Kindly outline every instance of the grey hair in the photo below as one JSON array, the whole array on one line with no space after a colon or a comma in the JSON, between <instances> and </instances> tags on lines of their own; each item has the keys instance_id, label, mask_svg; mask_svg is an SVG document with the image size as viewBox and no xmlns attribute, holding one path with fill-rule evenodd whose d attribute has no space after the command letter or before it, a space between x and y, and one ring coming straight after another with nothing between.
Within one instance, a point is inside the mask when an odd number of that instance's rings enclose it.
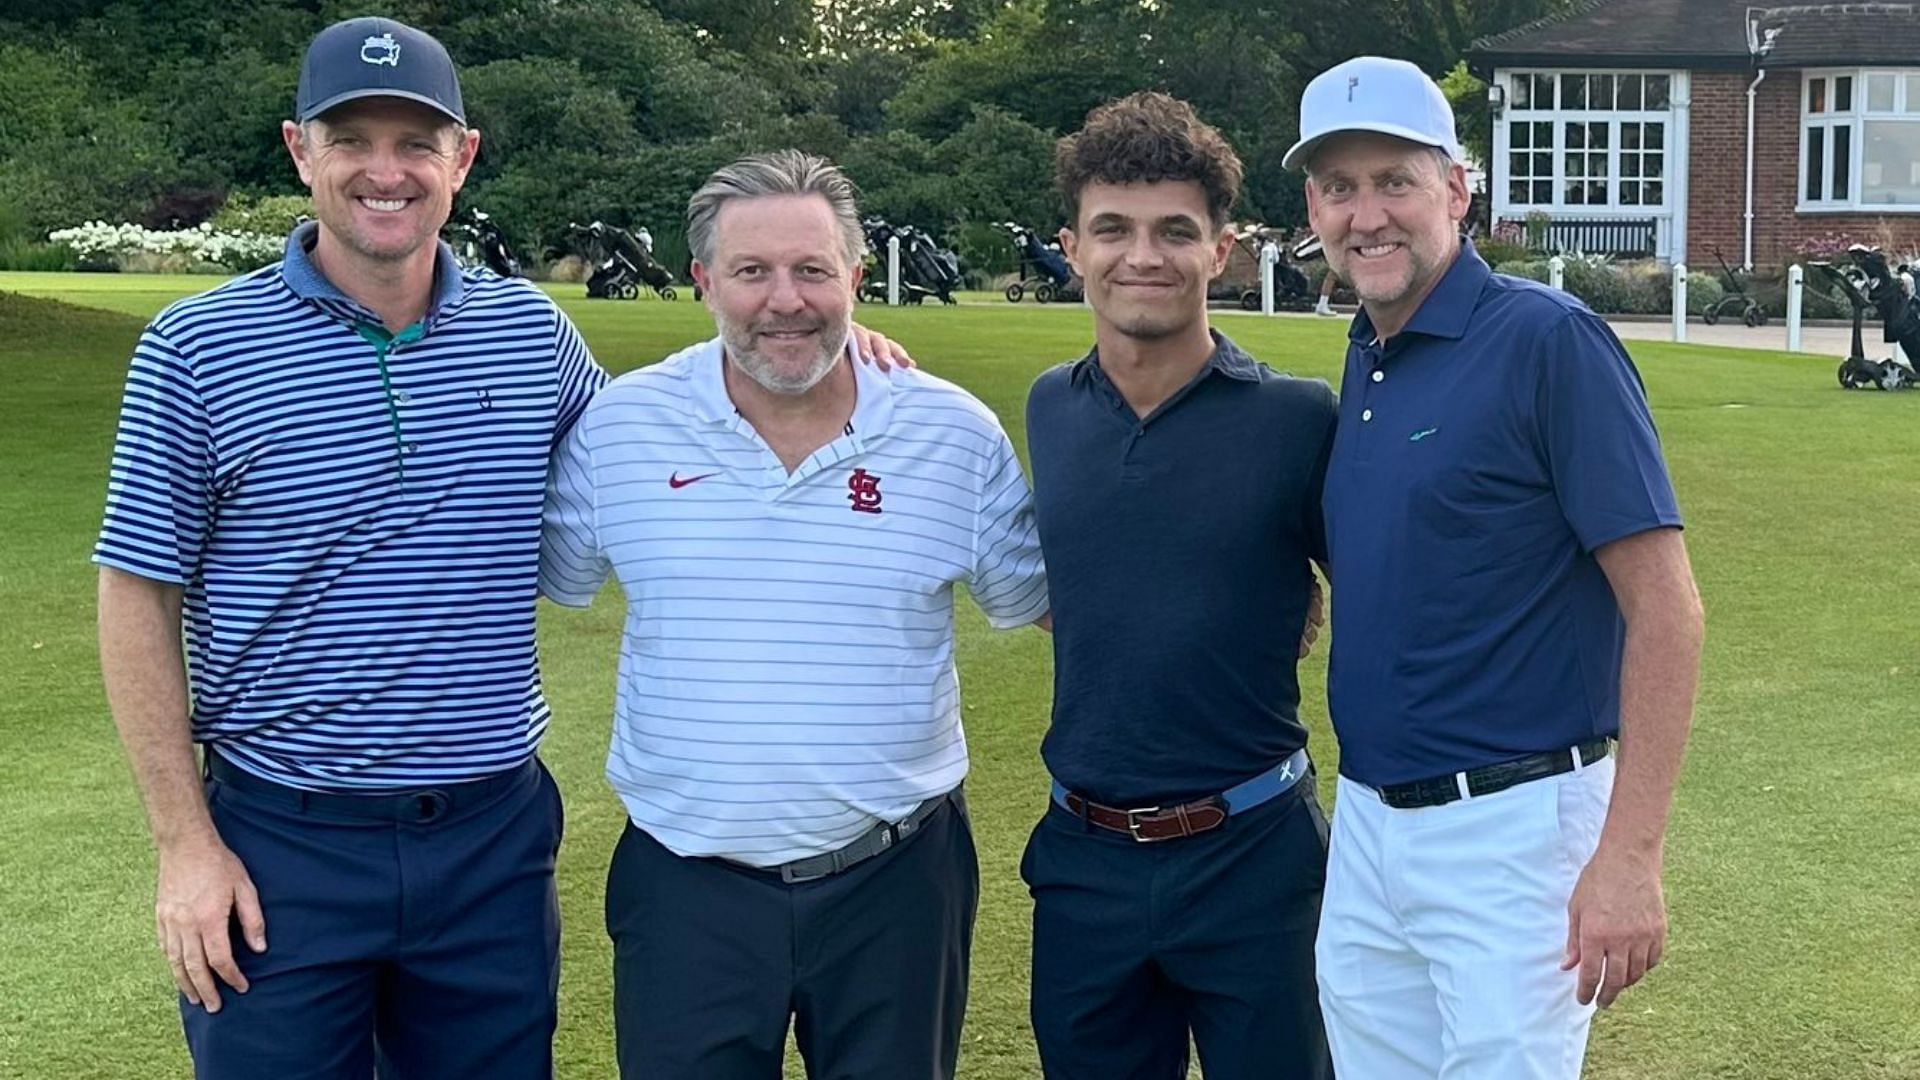
<instances>
[{"instance_id":1,"label":"grey hair","mask_svg":"<svg viewBox=\"0 0 1920 1080\"><path fill-rule=\"evenodd\" d=\"M711 267L716 252L718 215L722 207L732 200L787 195L817 195L825 199L839 227L848 267L858 267L867 248L856 205L857 189L851 180L828 159L792 148L749 156L715 171L690 198L687 211L687 240L694 259Z\"/></svg>"},{"instance_id":2,"label":"grey hair","mask_svg":"<svg viewBox=\"0 0 1920 1080\"><path fill-rule=\"evenodd\" d=\"M1446 148L1428 145L1421 147L1435 164L1437 174L1442 183L1446 182L1454 165L1460 164ZM1310 180L1314 174L1313 158L1309 157L1304 166L1304 171Z\"/></svg>"}]
</instances>

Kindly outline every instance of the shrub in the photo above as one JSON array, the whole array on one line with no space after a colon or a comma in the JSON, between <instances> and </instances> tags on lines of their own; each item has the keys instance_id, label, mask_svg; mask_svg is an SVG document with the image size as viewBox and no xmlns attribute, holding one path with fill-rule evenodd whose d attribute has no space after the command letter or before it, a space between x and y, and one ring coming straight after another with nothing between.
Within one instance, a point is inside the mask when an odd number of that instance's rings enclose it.
<instances>
[{"instance_id":1,"label":"shrub","mask_svg":"<svg viewBox=\"0 0 1920 1080\"><path fill-rule=\"evenodd\" d=\"M72 271L78 269L78 259L73 249L65 244L54 244L38 242L22 236L0 237L0 271Z\"/></svg>"},{"instance_id":2,"label":"shrub","mask_svg":"<svg viewBox=\"0 0 1920 1080\"><path fill-rule=\"evenodd\" d=\"M1545 259L1517 259L1499 263L1494 267L1496 272L1543 283L1549 282L1549 268Z\"/></svg>"},{"instance_id":3,"label":"shrub","mask_svg":"<svg viewBox=\"0 0 1920 1080\"><path fill-rule=\"evenodd\" d=\"M252 233L285 238L302 216L313 216L311 197L304 195L252 196L235 192L207 221L215 231L234 233Z\"/></svg>"},{"instance_id":4,"label":"shrub","mask_svg":"<svg viewBox=\"0 0 1920 1080\"><path fill-rule=\"evenodd\" d=\"M1492 237L1481 237L1474 240L1477 252L1491 267L1505 263L1528 260L1532 255L1524 243Z\"/></svg>"},{"instance_id":5,"label":"shrub","mask_svg":"<svg viewBox=\"0 0 1920 1080\"><path fill-rule=\"evenodd\" d=\"M1687 303L1690 314L1699 315L1712 305L1717 303L1725 296L1725 287L1716 275L1695 271L1687 274Z\"/></svg>"}]
</instances>

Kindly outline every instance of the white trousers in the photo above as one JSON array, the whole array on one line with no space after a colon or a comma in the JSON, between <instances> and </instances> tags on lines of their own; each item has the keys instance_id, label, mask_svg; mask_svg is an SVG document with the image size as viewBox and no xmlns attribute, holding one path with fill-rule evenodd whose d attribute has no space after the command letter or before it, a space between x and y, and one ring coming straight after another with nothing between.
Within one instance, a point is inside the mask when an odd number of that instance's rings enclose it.
<instances>
[{"instance_id":1,"label":"white trousers","mask_svg":"<svg viewBox=\"0 0 1920 1080\"><path fill-rule=\"evenodd\" d=\"M1568 931L1567 904L1578 876L1596 848L1611 792L1615 764L1609 756L1582 769L1438 807L1404 810L1387 807L1371 788L1340 777L1316 957L1320 997L1336 1073L1343 1080L1572 1080L1580 1075L1593 1008L1576 1002L1577 971L1561 971Z\"/></svg>"}]
</instances>

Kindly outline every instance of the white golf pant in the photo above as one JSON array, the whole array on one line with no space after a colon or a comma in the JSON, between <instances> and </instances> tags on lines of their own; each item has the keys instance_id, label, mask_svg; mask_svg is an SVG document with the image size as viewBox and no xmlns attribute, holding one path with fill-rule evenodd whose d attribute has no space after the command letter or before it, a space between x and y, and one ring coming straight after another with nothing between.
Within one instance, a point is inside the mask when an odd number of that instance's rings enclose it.
<instances>
[{"instance_id":1,"label":"white golf pant","mask_svg":"<svg viewBox=\"0 0 1920 1080\"><path fill-rule=\"evenodd\" d=\"M1568 931L1567 904L1578 876L1597 846L1613 783L1614 761L1608 756L1580 770L1432 808L1390 809L1370 787L1340 777L1316 957L1320 997L1336 1074L1346 1080L1572 1080L1580 1075L1593 1008L1576 1002L1577 971L1561 971Z\"/></svg>"}]
</instances>

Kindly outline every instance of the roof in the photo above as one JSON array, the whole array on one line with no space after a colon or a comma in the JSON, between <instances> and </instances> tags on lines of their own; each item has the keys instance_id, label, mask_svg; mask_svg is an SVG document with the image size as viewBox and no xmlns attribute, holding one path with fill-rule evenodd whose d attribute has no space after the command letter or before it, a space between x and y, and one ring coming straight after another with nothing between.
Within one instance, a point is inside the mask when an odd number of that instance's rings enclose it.
<instances>
[{"instance_id":1,"label":"roof","mask_svg":"<svg viewBox=\"0 0 1920 1080\"><path fill-rule=\"evenodd\" d=\"M1476 41L1469 51L1470 66L1484 76L1497 67L1566 66L1571 60L1584 67L1678 67L1690 69L1746 70L1754 65L1749 50L1749 16L1759 32L1754 38L1765 43L1763 67L1794 68L1860 64L1920 64L1920 2L1849 2L1759 5L1749 0L1586 0L1573 8Z\"/></svg>"}]
</instances>

